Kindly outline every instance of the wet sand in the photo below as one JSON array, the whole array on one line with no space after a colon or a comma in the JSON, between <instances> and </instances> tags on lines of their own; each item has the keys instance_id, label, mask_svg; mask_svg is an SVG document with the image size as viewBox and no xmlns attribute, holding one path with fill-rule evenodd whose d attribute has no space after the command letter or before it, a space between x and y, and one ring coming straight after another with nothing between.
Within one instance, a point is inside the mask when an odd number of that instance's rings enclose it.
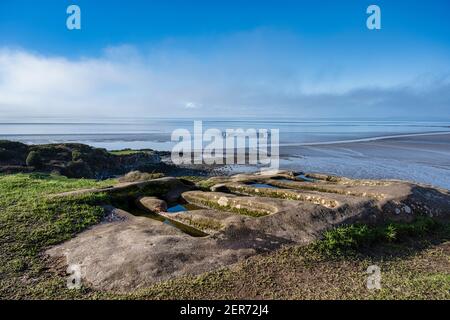
<instances>
[{"instance_id":1,"label":"wet sand","mask_svg":"<svg viewBox=\"0 0 450 320\"><path fill-rule=\"evenodd\" d=\"M437 134L420 136L400 137L371 141L303 146L293 146L281 147L280 152L282 157L281 168L300 170L311 172L324 172L356 178L399 179L413 181L450 189L450 134Z\"/></svg>"}]
</instances>

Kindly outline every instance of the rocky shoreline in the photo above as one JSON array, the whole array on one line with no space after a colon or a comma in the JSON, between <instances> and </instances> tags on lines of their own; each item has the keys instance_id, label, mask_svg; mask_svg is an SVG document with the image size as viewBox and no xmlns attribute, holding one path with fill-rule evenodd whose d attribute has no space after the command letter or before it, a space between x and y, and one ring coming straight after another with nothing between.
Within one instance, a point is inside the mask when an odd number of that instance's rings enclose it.
<instances>
[{"instance_id":1,"label":"rocky shoreline","mask_svg":"<svg viewBox=\"0 0 450 320\"><path fill-rule=\"evenodd\" d=\"M18 142L2 140L0 144L0 172L5 174L38 172L59 174L72 178L105 179L120 176L132 171L137 171L151 173L160 173L173 176L190 175L206 176L213 169L205 167L199 168L179 167L170 163L170 154L163 152L148 149L138 150L107 151L106 149L96 148L84 144L72 143L66 143L35 145L29 145Z\"/></svg>"}]
</instances>

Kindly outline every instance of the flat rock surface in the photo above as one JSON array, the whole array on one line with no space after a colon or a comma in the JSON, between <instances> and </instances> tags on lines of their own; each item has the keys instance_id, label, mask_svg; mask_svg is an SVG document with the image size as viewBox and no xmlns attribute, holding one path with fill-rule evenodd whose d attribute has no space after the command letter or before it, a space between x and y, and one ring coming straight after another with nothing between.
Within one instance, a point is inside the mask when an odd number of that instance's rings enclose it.
<instances>
[{"instance_id":1,"label":"flat rock surface","mask_svg":"<svg viewBox=\"0 0 450 320\"><path fill-rule=\"evenodd\" d=\"M243 243L239 246L229 247L224 239L215 239L210 237L202 238L192 237L167 224L143 217L128 216L126 220L103 223L81 233L77 236L61 245L48 249L47 254L55 257L64 256L68 265L75 264L81 265L82 279L94 287L117 291L129 290L147 286L152 283L173 277L188 274L199 274L224 265L228 265L255 254L257 250L254 246Z\"/></svg>"},{"instance_id":2,"label":"flat rock surface","mask_svg":"<svg viewBox=\"0 0 450 320\"><path fill-rule=\"evenodd\" d=\"M420 215L448 221L450 213L450 197L448 191L399 181L354 180L324 175L309 175L298 178L293 172L277 172L272 174L251 174L228 177L215 177L206 182L214 191L189 190L173 178L165 178L119 187L119 191L137 187L145 191L150 187L170 184L175 189L167 192L173 200L178 193L185 201L205 207L204 209L175 213L160 212L161 221L143 217L137 217L118 209L108 208L105 221L81 233L71 240L51 248L46 253L53 257L65 257L67 264L77 264L81 266L83 280L95 287L114 291L128 291L177 276L198 274L231 264L253 255L278 249L282 246L297 243L308 243L321 237L325 230L344 223L381 223L388 220L410 221ZM206 237L194 237L187 234L164 218L180 222L208 233ZM151 198L152 205L156 198Z\"/></svg>"}]
</instances>

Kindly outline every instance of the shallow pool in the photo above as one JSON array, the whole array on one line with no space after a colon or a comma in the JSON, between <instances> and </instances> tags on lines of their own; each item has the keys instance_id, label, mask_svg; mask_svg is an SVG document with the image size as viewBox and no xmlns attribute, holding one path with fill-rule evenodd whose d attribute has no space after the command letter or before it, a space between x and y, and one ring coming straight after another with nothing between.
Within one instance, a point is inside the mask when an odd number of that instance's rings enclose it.
<instances>
[{"instance_id":1,"label":"shallow pool","mask_svg":"<svg viewBox=\"0 0 450 320\"><path fill-rule=\"evenodd\" d=\"M185 204L177 204L168 208L167 211L169 213L175 213L189 211L204 209L200 207L193 204L187 203Z\"/></svg>"},{"instance_id":2,"label":"shallow pool","mask_svg":"<svg viewBox=\"0 0 450 320\"><path fill-rule=\"evenodd\" d=\"M135 206L131 206L133 207L125 208L124 210L136 216L144 217L159 221L163 223L171 226L176 228L189 235L195 237L204 237L209 235L203 232L202 231L188 225L169 219L159 214L154 213L144 208L140 208Z\"/></svg>"},{"instance_id":3,"label":"shallow pool","mask_svg":"<svg viewBox=\"0 0 450 320\"><path fill-rule=\"evenodd\" d=\"M180 212L188 211L187 208L180 204L177 204L177 205L170 207L167 209L167 212L171 213L175 213Z\"/></svg>"},{"instance_id":4,"label":"shallow pool","mask_svg":"<svg viewBox=\"0 0 450 320\"><path fill-rule=\"evenodd\" d=\"M296 178L300 179L304 181L311 182L315 182L316 180L312 178L310 178L306 176L303 174L298 174L300 175L296 175Z\"/></svg>"},{"instance_id":5,"label":"shallow pool","mask_svg":"<svg viewBox=\"0 0 450 320\"><path fill-rule=\"evenodd\" d=\"M259 183L252 183L247 185L253 187L257 188L261 188L274 189L278 189L278 187L267 184Z\"/></svg>"}]
</instances>

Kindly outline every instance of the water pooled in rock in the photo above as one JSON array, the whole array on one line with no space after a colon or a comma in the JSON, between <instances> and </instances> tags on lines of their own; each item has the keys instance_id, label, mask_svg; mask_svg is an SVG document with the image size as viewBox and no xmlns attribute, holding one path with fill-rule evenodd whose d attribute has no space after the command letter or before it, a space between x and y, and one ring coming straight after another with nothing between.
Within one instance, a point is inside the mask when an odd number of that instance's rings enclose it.
<instances>
[{"instance_id":1,"label":"water pooled in rock","mask_svg":"<svg viewBox=\"0 0 450 320\"><path fill-rule=\"evenodd\" d=\"M315 182L316 180L312 178L310 178L306 176L303 174L298 174L300 175L296 175L296 178L300 179L307 182Z\"/></svg>"},{"instance_id":2,"label":"water pooled in rock","mask_svg":"<svg viewBox=\"0 0 450 320\"><path fill-rule=\"evenodd\" d=\"M189 211L198 210L202 209L202 208L190 203L187 203L183 204L177 204L173 206L168 208L167 211L169 213L176 213Z\"/></svg>"},{"instance_id":3,"label":"water pooled in rock","mask_svg":"<svg viewBox=\"0 0 450 320\"><path fill-rule=\"evenodd\" d=\"M134 206L128 208L124 209L126 211L134 215L148 218L156 220L169 225L176 228L189 235L195 237L204 237L209 235L197 229L179 222L169 219L163 216L141 208Z\"/></svg>"},{"instance_id":4,"label":"water pooled in rock","mask_svg":"<svg viewBox=\"0 0 450 320\"><path fill-rule=\"evenodd\" d=\"M249 186L257 188L276 189L280 189L277 187L272 185L261 183L252 183L247 185L249 185Z\"/></svg>"},{"instance_id":5,"label":"water pooled in rock","mask_svg":"<svg viewBox=\"0 0 450 320\"><path fill-rule=\"evenodd\" d=\"M178 204L176 205L171 207L167 209L167 212L172 213L176 213L181 212L188 211L187 208L180 204Z\"/></svg>"}]
</instances>

